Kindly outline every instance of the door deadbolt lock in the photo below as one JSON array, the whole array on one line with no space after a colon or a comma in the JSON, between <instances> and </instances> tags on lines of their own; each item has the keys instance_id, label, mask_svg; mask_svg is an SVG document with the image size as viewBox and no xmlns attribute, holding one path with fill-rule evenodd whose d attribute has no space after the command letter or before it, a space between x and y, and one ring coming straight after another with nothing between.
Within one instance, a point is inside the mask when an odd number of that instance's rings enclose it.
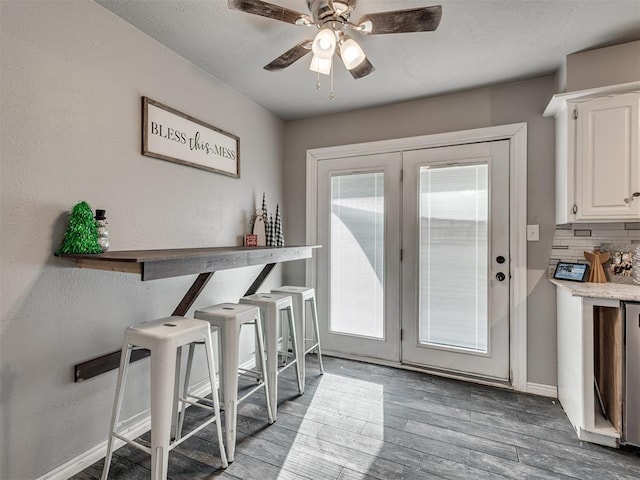
<instances>
[{"instance_id":1,"label":"door deadbolt lock","mask_svg":"<svg viewBox=\"0 0 640 480\"><path fill-rule=\"evenodd\" d=\"M506 277L504 273L502 272L498 272L496 275L496 279L501 282L504 281Z\"/></svg>"},{"instance_id":2,"label":"door deadbolt lock","mask_svg":"<svg viewBox=\"0 0 640 480\"><path fill-rule=\"evenodd\" d=\"M503 264L505 261L505 257L500 255L496 258L496 262L499 264Z\"/></svg>"}]
</instances>

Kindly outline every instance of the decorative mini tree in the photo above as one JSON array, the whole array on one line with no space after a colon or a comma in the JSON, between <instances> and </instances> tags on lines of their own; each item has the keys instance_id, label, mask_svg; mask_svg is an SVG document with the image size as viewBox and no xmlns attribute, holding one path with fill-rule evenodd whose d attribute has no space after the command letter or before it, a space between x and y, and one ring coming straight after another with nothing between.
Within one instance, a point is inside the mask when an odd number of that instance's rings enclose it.
<instances>
[{"instance_id":1,"label":"decorative mini tree","mask_svg":"<svg viewBox=\"0 0 640 480\"><path fill-rule=\"evenodd\" d=\"M59 254L95 254L103 252L98 242L98 232L92 209L87 203L83 201L74 206L69 218L69 223L62 244L56 253Z\"/></svg>"},{"instance_id":2,"label":"decorative mini tree","mask_svg":"<svg viewBox=\"0 0 640 480\"><path fill-rule=\"evenodd\" d=\"M279 207L278 203L276 207L276 212L274 232L274 242L276 247L284 247L284 235Z\"/></svg>"}]
</instances>

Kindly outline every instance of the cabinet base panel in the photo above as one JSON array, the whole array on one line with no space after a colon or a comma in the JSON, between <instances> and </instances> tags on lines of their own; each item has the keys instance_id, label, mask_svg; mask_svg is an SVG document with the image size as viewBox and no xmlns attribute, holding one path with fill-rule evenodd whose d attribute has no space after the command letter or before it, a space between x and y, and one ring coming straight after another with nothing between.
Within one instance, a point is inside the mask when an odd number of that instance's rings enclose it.
<instances>
[{"instance_id":1,"label":"cabinet base panel","mask_svg":"<svg viewBox=\"0 0 640 480\"><path fill-rule=\"evenodd\" d=\"M617 431L610 426L608 427L596 428L596 431L589 431L579 428L577 433L580 440L613 448L619 448L620 436Z\"/></svg>"}]
</instances>

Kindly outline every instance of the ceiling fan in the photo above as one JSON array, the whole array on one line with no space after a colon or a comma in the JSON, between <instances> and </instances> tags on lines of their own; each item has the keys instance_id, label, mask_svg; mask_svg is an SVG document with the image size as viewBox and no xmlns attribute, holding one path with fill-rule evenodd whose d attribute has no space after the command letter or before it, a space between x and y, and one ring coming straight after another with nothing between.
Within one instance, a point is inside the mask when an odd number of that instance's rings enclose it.
<instances>
[{"instance_id":1,"label":"ceiling fan","mask_svg":"<svg viewBox=\"0 0 640 480\"><path fill-rule=\"evenodd\" d=\"M319 30L313 39L302 41L263 67L269 71L277 71L286 68L309 53L313 53L310 70L327 75L332 72L333 56L338 55L352 76L357 79L367 76L375 69L357 42L345 32L350 31L368 35L435 31L441 20L442 9L441 5L367 14L354 23L350 21L350 17L357 4L357 0L307 0L307 5L311 15L302 13L260 0L228 0L228 5L231 9L265 17L300 26L314 26Z\"/></svg>"}]
</instances>

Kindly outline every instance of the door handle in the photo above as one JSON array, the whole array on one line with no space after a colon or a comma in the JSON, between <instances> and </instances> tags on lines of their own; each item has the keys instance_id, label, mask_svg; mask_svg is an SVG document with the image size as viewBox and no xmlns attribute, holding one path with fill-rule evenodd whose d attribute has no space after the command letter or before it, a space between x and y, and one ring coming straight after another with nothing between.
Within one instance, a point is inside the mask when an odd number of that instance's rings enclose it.
<instances>
[{"instance_id":1,"label":"door handle","mask_svg":"<svg viewBox=\"0 0 640 480\"><path fill-rule=\"evenodd\" d=\"M496 275L496 279L501 282L504 281L506 277L504 273L502 272L498 272Z\"/></svg>"}]
</instances>

